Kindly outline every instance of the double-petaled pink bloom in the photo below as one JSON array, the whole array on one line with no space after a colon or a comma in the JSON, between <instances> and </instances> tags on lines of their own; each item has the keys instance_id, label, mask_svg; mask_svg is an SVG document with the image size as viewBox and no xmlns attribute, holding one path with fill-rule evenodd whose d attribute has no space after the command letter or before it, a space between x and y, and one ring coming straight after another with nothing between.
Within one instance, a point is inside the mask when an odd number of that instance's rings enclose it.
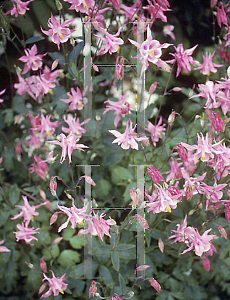
<instances>
[{"instance_id":1,"label":"double-petaled pink bloom","mask_svg":"<svg viewBox=\"0 0 230 300\"><path fill-rule=\"evenodd\" d=\"M19 224L17 224L18 231L16 233L16 237L17 243L20 240L25 240L25 242L31 245L33 244L29 243L33 240L38 240L35 236L34 238L34 234L38 233L40 233L36 231L40 229L41 228L34 229L34 227L30 228L29 228L27 224L22 223L21 225Z\"/></svg>"},{"instance_id":2,"label":"double-petaled pink bloom","mask_svg":"<svg viewBox=\"0 0 230 300\"><path fill-rule=\"evenodd\" d=\"M28 9L29 11L29 8L27 7L29 3L33 1L34 0L31 0L24 2L20 0L13 0L10 2L14 2L16 5L13 4L13 8L4 14L8 14L15 15L15 17L18 17L18 14L23 15L25 14Z\"/></svg>"},{"instance_id":3,"label":"double-petaled pink bloom","mask_svg":"<svg viewBox=\"0 0 230 300\"><path fill-rule=\"evenodd\" d=\"M137 47L140 53L136 56L132 58L141 58L140 61L143 65L141 72L141 77L143 73L143 72L147 70L149 63L150 62L162 68L167 71L171 70L170 69L166 62L162 61L160 58L162 54L162 48L166 48L170 46L170 44L166 43L165 42L162 46L157 40L153 40L152 37L151 31L149 25L147 28L147 39L141 44L129 39L129 41Z\"/></svg>"},{"instance_id":4,"label":"double-petaled pink bloom","mask_svg":"<svg viewBox=\"0 0 230 300\"><path fill-rule=\"evenodd\" d=\"M123 149L129 149L130 147L133 149L138 150L138 143L135 141L146 141L149 139L146 137L139 137L138 139L136 132L135 133L136 124L134 128L132 128L132 124L131 120L128 120L127 123L125 132L122 134L119 132L115 130L109 130L109 132L113 134L116 138L112 143L119 143L117 144L122 146L120 147ZM130 122L130 126L129 124Z\"/></svg>"},{"instance_id":5,"label":"double-petaled pink bloom","mask_svg":"<svg viewBox=\"0 0 230 300\"><path fill-rule=\"evenodd\" d=\"M48 31L44 30L41 27L41 31L45 34L51 37L52 37L52 42L58 45L58 50L60 50L60 43L65 43L68 39L71 33L75 31L70 29L66 27L68 27L73 23L74 19L65 21L61 24L58 21L51 13L51 18L49 19L47 24L50 29Z\"/></svg>"},{"instance_id":6,"label":"double-petaled pink bloom","mask_svg":"<svg viewBox=\"0 0 230 300\"><path fill-rule=\"evenodd\" d=\"M77 110L82 110L85 104L87 104L88 100L85 96L84 98L84 93L82 94L78 86L76 91L74 88L71 88L71 92L67 92L67 94L69 97L69 99L59 99L62 101L69 104L69 109L70 111ZM72 92L72 96L71 94Z\"/></svg>"},{"instance_id":7,"label":"double-petaled pink bloom","mask_svg":"<svg viewBox=\"0 0 230 300\"><path fill-rule=\"evenodd\" d=\"M26 55L23 56L18 59L26 64L25 65L22 74L24 74L31 70L35 71L41 68L42 66L42 57L46 55L48 53L46 53L42 55L37 55L37 48L36 44L34 44L31 49L26 49L24 50Z\"/></svg>"},{"instance_id":8,"label":"double-petaled pink bloom","mask_svg":"<svg viewBox=\"0 0 230 300\"><path fill-rule=\"evenodd\" d=\"M85 151L81 148L88 148L88 146L86 146L83 144L77 144L78 140L79 142L79 137L74 134L69 134L67 137L62 133L61 132L60 137L61 141L55 140L51 141L47 141L45 142L61 146L62 148L62 152L61 156L60 163L64 163L63 162L68 154L69 162L70 164L71 162L71 156L74 149L78 149L82 151Z\"/></svg>"},{"instance_id":9,"label":"double-petaled pink bloom","mask_svg":"<svg viewBox=\"0 0 230 300\"><path fill-rule=\"evenodd\" d=\"M49 297L52 293L53 291L54 296L56 296L60 294L58 293L64 294L64 290L66 289L68 284L64 283L65 278L65 274L60 278L59 278L55 276L53 271L51 270L50 270L53 276L52 278L48 278L43 272L44 279L41 281L43 281L47 280L49 284L49 289L46 293L41 296L41 298L45 298Z\"/></svg>"}]
</instances>

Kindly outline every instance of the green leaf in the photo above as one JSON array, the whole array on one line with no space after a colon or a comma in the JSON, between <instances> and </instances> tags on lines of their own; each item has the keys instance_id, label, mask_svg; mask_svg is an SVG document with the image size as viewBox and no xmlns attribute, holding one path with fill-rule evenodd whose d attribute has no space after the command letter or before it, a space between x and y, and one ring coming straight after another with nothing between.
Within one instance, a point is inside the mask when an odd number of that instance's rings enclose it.
<instances>
[{"instance_id":1,"label":"green leaf","mask_svg":"<svg viewBox=\"0 0 230 300\"><path fill-rule=\"evenodd\" d=\"M76 232L74 228L73 230L70 226L68 227L67 228L63 230L62 235L63 239L67 241L69 241L75 233Z\"/></svg>"},{"instance_id":2,"label":"green leaf","mask_svg":"<svg viewBox=\"0 0 230 300\"><path fill-rule=\"evenodd\" d=\"M4 112L5 116L4 121L8 127L13 123L14 117L13 110L11 109L5 109Z\"/></svg>"},{"instance_id":3,"label":"green leaf","mask_svg":"<svg viewBox=\"0 0 230 300\"><path fill-rule=\"evenodd\" d=\"M122 293L123 295L125 293L127 289L123 276L119 273L119 282Z\"/></svg>"},{"instance_id":4,"label":"green leaf","mask_svg":"<svg viewBox=\"0 0 230 300\"><path fill-rule=\"evenodd\" d=\"M26 44L33 44L39 41L44 40L44 37L42 36L33 36L35 37L28 38L25 43Z\"/></svg>"},{"instance_id":5,"label":"green leaf","mask_svg":"<svg viewBox=\"0 0 230 300\"><path fill-rule=\"evenodd\" d=\"M79 237L76 235L72 237L71 237L69 241L71 246L76 249L81 249L84 245L84 235L83 235Z\"/></svg>"},{"instance_id":6,"label":"green leaf","mask_svg":"<svg viewBox=\"0 0 230 300\"><path fill-rule=\"evenodd\" d=\"M110 245L101 245L99 246L94 249L93 250L93 254L101 256L103 256L107 254L112 250L112 246Z\"/></svg>"},{"instance_id":7,"label":"green leaf","mask_svg":"<svg viewBox=\"0 0 230 300\"><path fill-rule=\"evenodd\" d=\"M20 195L20 191L17 185L18 184L13 184L10 188L9 195L9 199L13 206L15 206L17 203L19 199Z\"/></svg>"},{"instance_id":8,"label":"green leaf","mask_svg":"<svg viewBox=\"0 0 230 300\"><path fill-rule=\"evenodd\" d=\"M132 174L125 168L120 166L115 166L112 170L113 176L115 176L116 177L118 182L122 180L134 179Z\"/></svg>"},{"instance_id":9,"label":"green leaf","mask_svg":"<svg viewBox=\"0 0 230 300\"><path fill-rule=\"evenodd\" d=\"M112 251L111 252L111 259L113 266L116 271L119 271L120 266L120 262L119 255L118 251L114 250Z\"/></svg>"},{"instance_id":10,"label":"green leaf","mask_svg":"<svg viewBox=\"0 0 230 300\"><path fill-rule=\"evenodd\" d=\"M53 244L51 248L49 253L48 249L44 248L43 251L44 260L45 259L49 260L49 259L58 257L60 252L58 244L55 244L54 246ZM52 256L50 255L52 254ZM51 251L51 254L50 253Z\"/></svg>"},{"instance_id":11,"label":"green leaf","mask_svg":"<svg viewBox=\"0 0 230 300\"><path fill-rule=\"evenodd\" d=\"M48 53L50 57L54 60L59 59L59 63L60 65L64 65L65 63L65 59L63 55L58 52L50 52Z\"/></svg>"},{"instance_id":12,"label":"green leaf","mask_svg":"<svg viewBox=\"0 0 230 300\"><path fill-rule=\"evenodd\" d=\"M77 251L71 250L63 250L60 255L58 259L58 261L60 264L62 266L66 268L67 268L73 264L74 264L80 261L80 255Z\"/></svg>"},{"instance_id":13,"label":"green leaf","mask_svg":"<svg viewBox=\"0 0 230 300\"><path fill-rule=\"evenodd\" d=\"M82 42L81 42L77 44L74 49L70 52L69 57L69 63L72 63L79 55L83 47L84 43Z\"/></svg>"},{"instance_id":14,"label":"green leaf","mask_svg":"<svg viewBox=\"0 0 230 300\"><path fill-rule=\"evenodd\" d=\"M68 71L69 73L72 78L73 79L79 78L78 77L79 74L78 73L77 67L76 69L75 63L71 63L70 68L69 66Z\"/></svg>"},{"instance_id":15,"label":"green leaf","mask_svg":"<svg viewBox=\"0 0 230 300\"><path fill-rule=\"evenodd\" d=\"M113 288L114 283L113 280L110 270L106 267L104 266L100 266L99 271L99 272L101 278L104 282L107 287L112 288Z\"/></svg>"},{"instance_id":16,"label":"green leaf","mask_svg":"<svg viewBox=\"0 0 230 300\"><path fill-rule=\"evenodd\" d=\"M119 244L117 248L115 249L118 251L122 251L132 249L136 247L135 245L131 244Z\"/></svg>"},{"instance_id":17,"label":"green leaf","mask_svg":"<svg viewBox=\"0 0 230 300\"><path fill-rule=\"evenodd\" d=\"M118 250L119 257L122 258L129 260L131 259L135 259L136 257L136 251L128 250L120 250L119 252Z\"/></svg>"}]
</instances>

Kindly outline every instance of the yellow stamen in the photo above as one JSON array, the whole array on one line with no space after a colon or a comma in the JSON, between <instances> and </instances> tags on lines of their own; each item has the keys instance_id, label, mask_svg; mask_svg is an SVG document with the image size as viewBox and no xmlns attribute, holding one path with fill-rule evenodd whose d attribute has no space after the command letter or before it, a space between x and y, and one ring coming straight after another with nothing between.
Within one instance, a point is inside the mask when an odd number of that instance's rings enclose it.
<instances>
[{"instance_id":1,"label":"yellow stamen","mask_svg":"<svg viewBox=\"0 0 230 300\"><path fill-rule=\"evenodd\" d=\"M48 92L48 93L53 94L53 92L51 88L50 88Z\"/></svg>"},{"instance_id":2,"label":"yellow stamen","mask_svg":"<svg viewBox=\"0 0 230 300\"><path fill-rule=\"evenodd\" d=\"M59 33L59 36L62 40L63 38L63 34L61 33Z\"/></svg>"},{"instance_id":3,"label":"yellow stamen","mask_svg":"<svg viewBox=\"0 0 230 300\"><path fill-rule=\"evenodd\" d=\"M48 137L50 134L50 132L48 131L46 133Z\"/></svg>"},{"instance_id":4,"label":"yellow stamen","mask_svg":"<svg viewBox=\"0 0 230 300\"><path fill-rule=\"evenodd\" d=\"M62 294L64 294L64 291L61 289L59 289L59 292Z\"/></svg>"},{"instance_id":5,"label":"yellow stamen","mask_svg":"<svg viewBox=\"0 0 230 300\"><path fill-rule=\"evenodd\" d=\"M88 10L88 7L84 1L83 0L83 4L84 8Z\"/></svg>"},{"instance_id":6,"label":"yellow stamen","mask_svg":"<svg viewBox=\"0 0 230 300\"><path fill-rule=\"evenodd\" d=\"M38 66L36 62L33 62L33 64L36 68Z\"/></svg>"},{"instance_id":7,"label":"yellow stamen","mask_svg":"<svg viewBox=\"0 0 230 300\"><path fill-rule=\"evenodd\" d=\"M84 19L85 23L87 20L87 16L85 16Z\"/></svg>"},{"instance_id":8,"label":"yellow stamen","mask_svg":"<svg viewBox=\"0 0 230 300\"><path fill-rule=\"evenodd\" d=\"M167 204L166 210L171 213L171 206L170 208L169 204Z\"/></svg>"},{"instance_id":9,"label":"yellow stamen","mask_svg":"<svg viewBox=\"0 0 230 300\"><path fill-rule=\"evenodd\" d=\"M81 225L84 225L83 219L82 221L77 224Z\"/></svg>"},{"instance_id":10,"label":"yellow stamen","mask_svg":"<svg viewBox=\"0 0 230 300\"><path fill-rule=\"evenodd\" d=\"M33 221L34 220L34 216L31 216L31 220Z\"/></svg>"},{"instance_id":11,"label":"yellow stamen","mask_svg":"<svg viewBox=\"0 0 230 300\"><path fill-rule=\"evenodd\" d=\"M150 55L153 55L154 57L154 50L152 49L150 50L149 51Z\"/></svg>"}]
</instances>

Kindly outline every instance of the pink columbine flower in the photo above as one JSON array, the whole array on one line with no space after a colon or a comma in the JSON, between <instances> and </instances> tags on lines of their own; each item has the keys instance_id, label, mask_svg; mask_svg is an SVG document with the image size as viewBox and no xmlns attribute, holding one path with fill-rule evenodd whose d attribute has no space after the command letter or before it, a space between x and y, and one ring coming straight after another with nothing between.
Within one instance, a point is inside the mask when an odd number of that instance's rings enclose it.
<instances>
[{"instance_id":1,"label":"pink columbine flower","mask_svg":"<svg viewBox=\"0 0 230 300\"><path fill-rule=\"evenodd\" d=\"M39 215L39 213L35 210L38 208L43 205L45 205L45 203L42 203L38 205L32 206L30 206L28 202L27 197L23 195L22 197L24 201L24 205L15 205L15 207L19 207L22 211L18 214L11 218L13 220L18 218L23 217L23 221L28 227L29 222L35 218L33 217Z\"/></svg>"},{"instance_id":2,"label":"pink columbine flower","mask_svg":"<svg viewBox=\"0 0 230 300\"><path fill-rule=\"evenodd\" d=\"M169 11L172 9L169 9L170 4L169 3L167 0L164 0L163 2L159 0L148 0L146 1L150 4L147 6L142 8L148 10L148 12L150 15L151 22L150 25L151 27L156 18L158 18L162 20L163 22L167 22L167 18L164 14L165 11Z\"/></svg>"},{"instance_id":3,"label":"pink columbine flower","mask_svg":"<svg viewBox=\"0 0 230 300\"><path fill-rule=\"evenodd\" d=\"M59 232L67 227L69 222L71 222L71 228L73 228L74 229L77 225L78 223L82 223L84 219L85 215L85 212L87 208L87 206L85 206L82 208L76 208L76 206L74 204L74 200L72 200L72 207L70 208L57 204L58 209L59 209L67 215L68 217L67 221L64 223L58 228L58 232Z\"/></svg>"},{"instance_id":4,"label":"pink columbine flower","mask_svg":"<svg viewBox=\"0 0 230 300\"><path fill-rule=\"evenodd\" d=\"M5 88L4 90L0 91L0 95L4 94L6 90ZM0 103L3 103L4 100L0 98Z\"/></svg>"},{"instance_id":5,"label":"pink columbine flower","mask_svg":"<svg viewBox=\"0 0 230 300\"><path fill-rule=\"evenodd\" d=\"M162 186L158 184L154 184L155 188L151 196L146 193L147 198L148 196L149 202L145 204L148 206L147 212L153 211L154 215L155 213L166 212L171 212L171 209L176 209L177 205L181 198L181 195L176 193L172 193L168 188L168 186L165 182L163 188Z\"/></svg>"},{"instance_id":6,"label":"pink columbine flower","mask_svg":"<svg viewBox=\"0 0 230 300\"><path fill-rule=\"evenodd\" d=\"M112 106L106 106L106 107L103 113L104 114L109 111L112 110L114 110L114 113L116 116L114 120L114 125L117 129L118 122L120 121L120 114L123 118L127 112L128 113L130 109L130 105L126 100L127 95L123 95L119 94L119 100L116 102L108 100L104 102L109 104Z\"/></svg>"},{"instance_id":7,"label":"pink columbine flower","mask_svg":"<svg viewBox=\"0 0 230 300\"><path fill-rule=\"evenodd\" d=\"M29 167L29 172L31 173L35 172L38 175L44 180L45 180L48 173L48 167L46 163L39 157L35 155L34 157L35 163L31 164L30 169Z\"/></svg>"},{"instance_id":8,"label":"pink columbine flower","mask_svg":"<svg viewBox=\"0 0 230 300\"><path fill-rule=\"evenodd\" d=\"M88 229L84 230L85 229L80 229L79 233L78 231L78 236L80 236L83 234L91 233L91 236L96 236L98 235L101 239L103 242L103 236L106 235L110 237L111 237L109 231L111 225L116 225L116 224L115 220L111 219L105 220L103 218L105 215L103 212L99 217L98 213L99 213L98 211L96 215L94 211L93 210L94 215L90 221L89 219L88 225Z\"/></svg>"},{"instance_id":9,"label":"pink columbine flower","mask_svg":"<svg viewBox=\"0 0 230 300\"><path fill-rule=\"evenodd\" d=\"M139 11L139 9L141 5L141 2L142 1L138 0L131 6L130 7L123 4L121 4L120 8L123 10L126 18L125 21L126 24L127 22L128 21L133 21L137 18Z\"/></svg>"},{"instance_id":10,"label":"pink columbine flower","mask_svg":"<svg viewBox=\"0 0 230 300\"><path fill-rule=\"evenodd\" d=\"M45 34L52 37L52 42L58 45L58 50L60 50L60 43L64 43L68 40L69 36L75 30L70 30L68 27L73 23L74 19L65 21L61 24L58 21L51 13L51 18L49 19L47 24L50 29L48 31L44 30L41 27L41 31Z\"/></svg>"},{"instance_id":11,"label":"pink columbine flower","mask_svg":"<svg viewBox=\"0 0 230 300\"><path fill-rule=\"evenodd\" d=\"M214 81L206 81L206 83L204 84L198 84L198 86L201 91L201 92L196 95L191 96L190 99L196 97L202 97L206 98L207 102L206 100L205 108L216 108L220 106L220 103L217 103L216 100L217 93L219 92L220 88L218 84L213 82Z\"/></svg>"},{"instance_id":12,"label":"pink columbine flower","mask_svg":"<svg viewBox=\"0 0 230 300\"><path fill-rule=\"evenodd\" d=\"M181 165L184 163L178 163L178 159L176 159L174 160L171 156L171 161L169 161L169 162L171 169L171 170L164 173L167 174L168 172L168 175L166 179L167 182L171 180L178 180L182 178L181 169Z\"/></svg>"},{"instance_id":13,"label":"pink columbine flower","mask_svg":"<svg viewBox=\"0 0 230 300\"><path fill-rule=\"evenodd\" d=\"M207 52L205 57L202 53L203 59L203 63L198 67L194 70L201 69L201 73L205 75L210 75L210 72L214 73L218 72L217 71L216 67L220 67L224 66L220 64L216 64L212 62L213 57L215 53L215 51L214 50L212 54Z\"/></svg>"},{"instance_id":14,"label":"pink columbine flower","mask_svg":"<svg viewBox=\"0 0 230 300\"><path fill-rule=\"evenodd\" d=\"M4 246L0 246L0 252L10 252L11 250ZM5 240L0 241L0 245L1 245L5 242L4 241Z\"/></svg>"},{"instance_id":15,"label":"pink columbine flower","mask_svg":"<svg viewBox=\"0 0 230 300\"><path fill-rule=\"evenodd\" d=\"M78 136L82 136L86 131L82 126L90 121L90 118L80 123L80 121L78 117L76 120L76 114L73 118L73 116L69 114L67 117L68 118L64 117L64 121L68 124L69 128L62 126L62 131L67 134L68 134L72 133L77 135Z\"/></svg>"},{"instance_id":16,"label":"pink columbine flower","mask_svg":"<svg viewBox=\"0 0 230 300\"><path fill-rule=\"evenodd\" d=\"M52 272L53 278L48 278L43 272L44 279L41 281L43 281L47 280L49 283L49 289L46 293L41 296L41 298L45 298L49 297L52 293L53 291L54 296L56 296L60 294L58 293L64 294L64 290L66 289L68 284L64 283L65 277L66 274L62 275L62 277L61 278L57 277L55 277L54 273L51 269L50 271Z\"/></svg>"},{"instance_id":17,"label":"pink columbine flower","mask_svg":"<svg viewBox=\"0 0 230 300\"><path fill-rule=\"evenodd\" d=\"M189 73L187 72L191 70L191 64L193 65L197 65L201 64L197 61L193 60L193 59L191 56L198 45L196 45L193 47L184 51L183 46L184 45L180 44L176 47L174 46L176 53L174 54L170 53L176 58L167 62L172 63L177 62L177 71L176 76L177 78L180 72L181 72L181 68L183 69L185 73Z\"/></svg>"},{"instance_id":18,"label":"pink columbine flower","mask_svg":"<svg viewBox=\"0 0 230 300\"><path fill-rule=\"evenodd\" d=\"M89 9L92 9L94 7L95 3L95 1L93 0L63 0L66 2L70 3L72 5L69 8L69 9L74 10L76 10L76 12L86 13L88 16L89 12Z\"/></svg>"},{"instance_id":19,"label":"pink columbine flower","mask_svg":"<svg viewBox=\"0 0 230 300\"><path fill-rule=\"evenodd\" d=\"M8 14L15 15L15 17L18 17L18 14L23 15L27 12L25 11L30 9L27 7L29 3L33 1L34 0L30 0L26 2L24 2L20 0L13 0L11 1L17 4L15 6L13 3L13 8L4 14Z\"/></svg>"},{"instance_id":20,"label":"pink columbine flower","mask_svg":"<svg viewBox=\"0 0 230 300\"><path fill-rule=\"evenodd\" d=\"M158 142L161 137L162 139L162 135L165 135L164 131L167 129L163 128L167 125L165 124L162 125L162 116L160 116L160 118L157 124L155 125L148 121L148 127L144 129L148 131L149 131L151 135L151 139L153 143L154 147L156 147L156 142Z\"/></svg>"},{"instance_id":21,"label":"pink columbine flower","mask_svg":"<svg viewBox=\"0 0 230 300\"><path fill-rule=\"evenodd\" d=\"M68 154L69 162L70 164L71 162L71 156L74 149L78 149L82 151L85 151L81 148L87 148L89 147L82 144L77 144L78 140L79 142L79 137L78 137L74 134L70 134L66 137L62 132L60 135L61 142L57 140L49 141L45 141L48 143L49 143L61 146L62 148L62 152L60 162L62 164Z\"/></svg>"},{"instance_id":22,"label":"pink columbine flower","mask_svg":"<svg viewBox=\"0 0 230 300\"><path fill-rule=\"evenodd\" d=\"M164 179L161 174L157 169L152 166L147 166L147 172L154 183L159 183L160 179L162 181L164 181Z\"/></svg>"},{"instance_id":23,"label":"pink columbine flower","mask_svg":"<svg viewBox=\"0 0 230 300\"><path fill-rule=\"evenodd\" d=\"M103 51L103 55L104 54L108 52L111 54L119 51L119 45L123 45L124 43L124 41L120 38L116 37L119 35L122 28L121 26L118 31L115 35L110 34L103 28L100 29L100 30L104 35L104 37L103 37L93 34L97 37L104 42L104 47L99 51L97 55L100 55Z\"/></svg>"},{"instance_id":24,"label":"pink columbine flower","mask_svg":"<svg viewBox=\"0 0 230 300\"><path fill-rule=\"evenodd\" d=\"M228 24L228 19L226 13L224 9L224 5L223 4L221 8L217 7L217 23L219 26L220 28L221 26L222 23L227 26Z\"/></svg>"},{"instance_id":25,"label":"pink columbine flower","mask_svg":"<svg viewBox=\"0 0 230 300\"><path fill-rule=\"evenodd\" d=\"M60 124L61 123L57 121L51 122L50 119L53 116L49 115L48 115L45 117L42 112L42 114L37 126L33 128L32 129L32 130L37 131L39 131L44 138L47 134L47 136L52 135L55 133L55 128L57 128Z\"/></svg>"},{"instance_id":26,"label":"pink columbine flower","mask_svg":"<svg viewBox=\"0 0 230 300\"><path fill-rule=\"evenodd\" d=\"M160 59L160 58L162 54L161 48L166 48L170 46L170 44L166 43L165 42L162 46L157 40L153 40L152 37L151 31L149 25L147 28L147 39L141 44L129 39L130 42L136 46L139 50L140 54L132 58L141 58L140 61L143 65L141 72L141 77L143 73L148 67L150 62L162 68L167 71L170 71L170 67L165 62Z\"/></svg>"},{"instance_id":27,"label":"pink columbine flower","mask_svg":"<svg viewBox=\"0 0 230 300\"><path fill-rule=\"evenodd\" d=\"M212 158L214 158L214 154L218 154L219 152L215 150L215 147L221 144L222 141L219 141L219 142L212 145L212 141L208 133L207 132L206 137L205 139L203 135L201 132L201 136L198 134L197 133L198 139L197 145L189 145L185 143L181 143L186 149L191 150L196 150L196 153L194 154L196 158L197 159L202 158L200 159L204 162L207 161Z\"/></svg>"},{"instance_id":28,"label":"pink columbine flower","mask_svg":"<svg viewBox=\"0 0 230 300\"><path fill-rule=\"evenodd\" d=\"M188 159L188 155L186 150L182 144L180 142L176 147L176 149L179 155L181 160L183 161L181 162L186 162Z\"/></svg>"},{"instance_id":29,"label":"pink columbine flower","mask_svg":"<svg viewBox=\"0 0 230 300\"><path fill-rule=\"evenodd\" d=\"M18 224L17 223L17 227L19 231L16 232L16 237L17 243L20 240L25 240L25 242L31 245L33 244L29 243L33 240L35 240L37 241L38 239L32 235L39 233L39 232L36 231L40 229L41 228L34 229L34 227L30 228L29 228L27 223L26 226L23 222L22 225Z\"/></svg>"},{"instance_id":30,"label":"pink columbine flower","mask_svg":"<svg viewBox=\"0 0 230 300\"><path fill-rule=\"evenodd\" d=\"M172 31L174 30L174 26L172 25L167 25L163 27L163 33L165 36L168 35L174 40L175 40L175 36L173 32Z\"/></svg>"},{"instance_id":31,"label":"pink columbine flower","mask_svg":"<svg viewBox=\"0 0 230 300\"><path fill-rule=\"evenodd\" d=\"M138 150L138 143L135 141L143 141L148 139L146 137L142 137L138 138L136 133L135 132L136 124L134 128L132 128L132 123L130 119L127 122L126 129L124 133L122 134L119 132L115 130L109 130L109 132L113 134L116 138L117 137L112 143L118 143L119 146L121 143L121 148L124 149L129 149L130 147L133 149ZM129 124L130 121L130 126Z\"/></svg>"},{"instance_id":32,"label":"pink columbine flower","mask_svg":"<svg viewBox=\"0 0 230 300\"><path fill-rule=\"evenodd\" d=\"M31 49L26 49L24 50L26 55L23 56L19 58L19 60L25 63L26 63L23 70L22 74L24 74L31 70L35 71L41 68L42 66L42 57L46 55L48 53L46 53L42 55L37 55L37 48L36 44L34 44Z\"/></svg>"},{"instance_id":33,"label":"pink columbine flower","mask_svg":"<svg viewBox=\"0 0 230 300\"><path fill-rule=\"evenodd\" d=\"M59 99L62 101L66 103L70 103L69 108L70 111L77 110L82 110L85 104L87 104L88 100L85 96L84 98L84 92L83 95L78 87L77 86L77 91L73 88L71 88L71 92L67 92L67 94L69 97L69 99ZM72 92L72 96L71 94Z\"/></svg>"},{"instance_id":34,"label":"pink columbine flower","mask_svg":"<svg viewBox=\"0 0 230 300\"><path fill-rule=\"evenodd\" d=\"M122 56L118 56L116 60L115 71L115 76L117 80L122 80L124 77L124 57Z\"/></svg>"}]
</instances>

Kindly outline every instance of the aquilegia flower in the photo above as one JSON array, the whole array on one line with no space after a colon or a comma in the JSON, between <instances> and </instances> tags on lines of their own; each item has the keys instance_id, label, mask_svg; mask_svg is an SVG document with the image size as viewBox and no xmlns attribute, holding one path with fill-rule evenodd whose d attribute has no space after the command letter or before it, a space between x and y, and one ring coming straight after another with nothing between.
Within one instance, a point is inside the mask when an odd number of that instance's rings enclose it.
<instances>
[{"instance_id":1,"label":"aquilegia flower","mask_svg":"<svg viewBox=\"0 0 230 300\"><path fill-rule=\"evenodd\" d=\"M210 72L214 73L218 72L217 71L216 67L220 67L224 66L220 64L216 64L212 62L212 59L215 53L215 51L214 50L212 54L207 52L205 57L202 53L203 59L203 63L198 67L194 69L201 69L201 73L205 75L210 75Z\"/></svg>"},{"instance_id":2,"label":"aquilegia flower","mask_svg":"<svg viewBox=\"0 0 230 300\"><path fill-rule=\"evenodd\" d=\"M132 128L132 123L130 119L127 122L127 124L125 132L122 134L119 132L115 130L109 130L109 132L113 134L116 138L117 137L112 143L118 143L119 146L121 143L121 148L124 149L129 149L130 147L133 149L138 150L138 143L135 141L145 141L149 139L146 137L142 137L138 138L136 132L135 133L136 124L134 128ZM130 121L130 126L129 124Z\"/></svg>"},{"instance_id":3,"label":"aquilegia flower","mask_svg":"<svg viewBox=\"0 0 230 300\"><path fill-rule=\"evenodd\" d=\"M74 134L70 134L66 137L62 132L60 135L60 137L61 141L54 140L52 141L45 141L48 143L59 145L62 147L62 152L61 156L60 163L64 163L63 162L68 154L69 162L70 164L71 162L71 156L74 149L78 149L82 151L85 151L81 148L88 148L88 146L86 146L83 144L77 144L78 140L79 142L79 137L78 137Z\"/></svg>"},{"instance_id":4,"label":"aquilegia flower","mask_svg":"<svg viewBox=\"0 0 230 300\"><path fill-rule=\"evenodd\" d=\"M15 206L20 208L22 211L18 214L11 218L12 220L16 219L20 217L23 217L23 222L24 222L28 225L30 221L34 219L34 216L36 216L40 214L35 210L38 208L43 205L45 205L45 203L42 203L38 205L32 206L29 205L28 201L26 196L22 195L22 197L24 201L24 205L15 205Z\"/></svg>"},{"instance_id":5,"label":"aquilegia flower","mask_svg":"<svg viewBox=\"0 0 230 300\"><path fill-rule=\"evenodd\" d=\"M13 3L13 8L4 14L8 14L15 15L15 17L18 17L18 14L23 15L27 12L25 11L30 9L27 7L29 3L33 1L34 0L31 0L24 2L20 0L13 0L10 2L15 2L16 4L15 6Z\"/></svg>"},{"instance_id":6,"label":"aquilegia flower","mask_svg":"<svg viewBox=\"0 0 230 300\"><path fill-rule=\"evenodd\" d=\"M34 245L30 243L33 239L37 241L38 239L32 235L35 235L33 234L40 233L36 231L40 229L41 228L34 229L34 227L30 228L29 228L27 223L26 226L23 222L20 226L20 224L17 224L18 231L16 233L16 237L17 243L20 240L25 240L25 242L31 245Z\"/></svg>"},{"instance_id":7,"label":"aquilegia flower","mask_svg":"<svg viewBox=\"0 0 230 300\"><path fill-rule=\"evenodd\" d=\"M52 42L58 45L58 50L60 50L60 43L64 43L68 40L69 36L69 35L75 31L65 27L68 27L73 23L74 19L65 21L61 24L58 21L51 13L51 17L48 21L48 24L47 24L50 29L48 31L44 30L41 27L41 31L45 34L52 37Z\"/></svg>"},{"instance_id":8,"label":"aquilegia flower","mask_svg":"<svg viewBox=\"0 0 230 300\"><path fill-rule=\"evenodd\" d=\"M52 293L53 291L54 296L56 296L60 294L58 293L64 294L64 290L66 289L68 284L64 283L65 278L65 274L60 278L59 278L55 276L53 271L51 270L50 270L53 276L53 278L48 278L43 272L44 279L41 281L43 281L47 280L49 283L49 289L46 293L41 296L41 298L45 298L49 297Z\"/></svg>"},{"instance_id":9,"label":"aquilegia flower","mask_svg":"<svg viewBox=\"0 0 230 300\"><path fill-rule=\"evenodd\" d=\"M76 92L74 88L71 88L71 93L69 92L67 92L67 94L69 97L69 99L59 99L62 101L66 103L70 103L69 108L70 111L77 110L82 110L84 105L87 104L88 100L85 96L84 98L84 92L83 95L78 87ZM71 94L72 92L72 96Z\"/></svg>"},{"instance_id":10,"label":"aquilegia flower","mask_svg":"<svg viewBox=\"0 0 230 300\"><path fill-rule=\"evenodd\" d=\"M140 63L144 63L141 72L141 77L143 73L148 67L150 62L164 69L165 70L169 71L170 69L166 62L162 61L160 58L162 54L161 48L166 48L170 46L170 44L166 43L165 42L162 46L157 40L153 40L152 37L151 31L149 25L147 28L147 39L141 44L137 43L137 42L130 39L129 40L130 42L136 46L139 50L140 54L132 58L139 58L140 56Z\"/></svg>"},{"instance_id":11,"label":"aquilegia flower","mask_svg":"<svg viewBox=\"0 0 230 300\"><path fill-rule=\"evenodd\" d=\"M25 63L26 63L23 70L22 74L24 74L31 70L35 71L41 68L42 66L42 57L46 55L48 53L46 53L42 55L37 55L37 48L36 44L34 44L31 49L26 49L24 50L26 55L20 57L19 60Z\"/></svg>"}]
</instances>

